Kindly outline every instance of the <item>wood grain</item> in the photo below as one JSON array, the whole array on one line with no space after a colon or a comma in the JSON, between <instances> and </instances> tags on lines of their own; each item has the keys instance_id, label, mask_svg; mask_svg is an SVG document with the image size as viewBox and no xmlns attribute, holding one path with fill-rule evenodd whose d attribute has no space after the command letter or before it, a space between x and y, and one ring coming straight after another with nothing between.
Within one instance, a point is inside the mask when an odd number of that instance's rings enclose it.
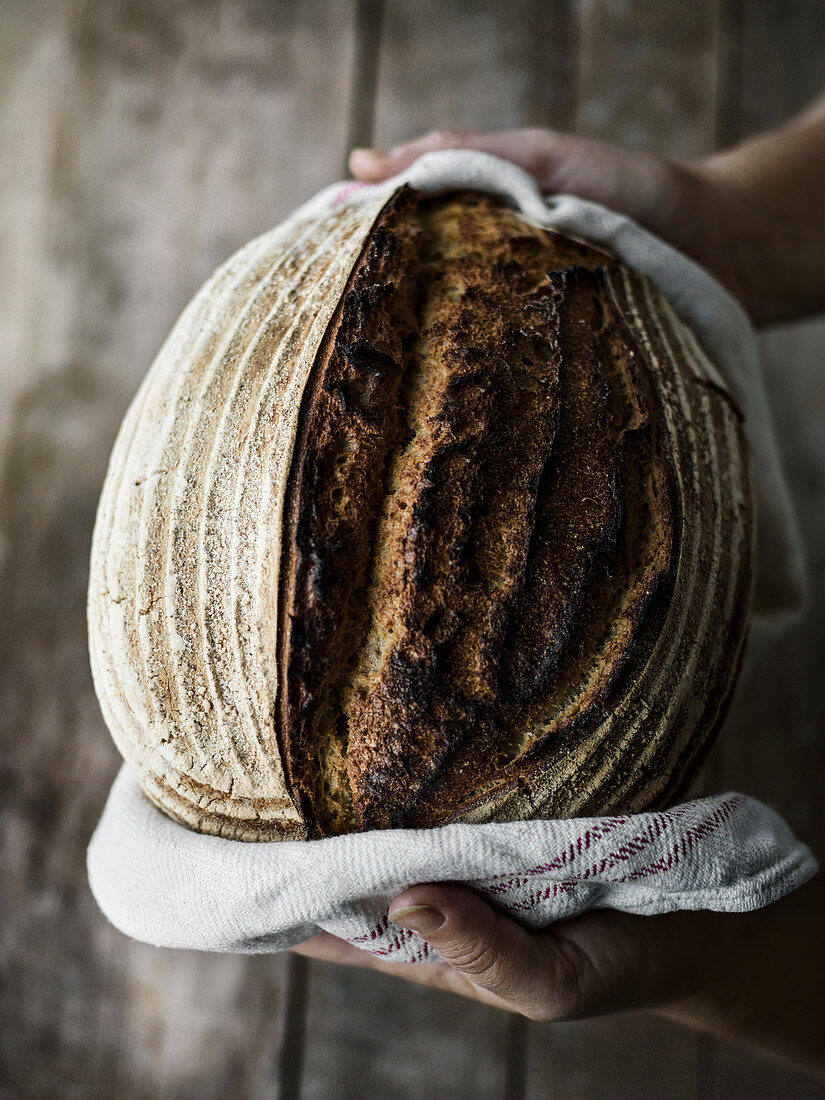
<instances>
[{"instance_id":1,"label":"wood grain","mask_svg":"<svg viewBox=\"0 0 825 1100\"><path fill-rule=\"evenodd\" d=\"M342 178L349 176L347 162L349 149L370 145L373 137L376 91L379 61L381 53L385 0L355 0L354 44L352 70L352 80L349 98L349 121L347 133L347 143L342 163Z\"/></svg>"},{"instance_id":2,"label":"wood grain","mask_svg":"<svg viewBox=\"0 0 825 1100\"><path fill-rule=\"evenodd\" d=\"M575 4L567 0L550 4L537 0L514 0L503 5L492 0L453 0L448 6L437 0L419 0L414 4L387 0L375 111L375 143L383 148L430 130L484 130L533 125L568 127L572 124L576 29Z\"/></svg>"},{"instance_id":3,"label":"wood grain","mask_svg":"<svg viewBox=\"0 0 825 1100\"><path fill-rule=\"evenodd\" d=\"M627 0L619 5L608 0L583 0L580 9L576 128L589 135L669 157L684 159L710 152L714 144L717 76L716 0L696 0L691 4L657 3L653 0Z\"/></svg>"},{"instance_id":4,"label":"wood grain","mask_svg":"<svg viewBox=\"0 0 825 1100\"><path fill-rule=\"evenodd\" d=\"M708 0L692 5L656 4L641 0L617 5L605 0L585 0L579 10L575 124L580 132L662 155L686 158L709 151L714 144L716 52L714 3ZM698 1036L639 1013L557 1026L531 1025L528 1096L539 1097L550 1082L563 1079L565 1095L591 1098L653 1096L691 1097L699 1095L702 1077L702 1042Z\"/></svg>"},{"instance_id":5,"label":"wood grain","mask_svg":"<svg viewBox=\"0 0 825 1100\"><path fill-rule=\"evenodd\" d=\"M789 0L780 4L765 0L737 0L740 30L739 39L739 136L745 137L782 122L805 106L813 97L825 91L825 67L822 62L825 45L825 6L816 0Z\"/></svg>"},{"instance_id":6,"label":"wood grain","mask_svg":"<svg viewBox=\"0 0 825 1100\"><path fill-rule=\"evenodd\" d=\"M307 1041L302 1100L329 1100L346 1095L347 1100L371 1100L376 1097L398 1100L427 1096L495 1100L502 1095L505 1078L504 1058L508 1015L502 1011L410 984L385 975L316 963L313 968L309 991Z\"/></svg>"},{"instance_id":7,"label":"wood grain","mask_svg":"<svg viewBox=\"0 0 825 1100\"><path fill-rule=\"evenodd\" d=\"M638 1014L625 1014L597 1020L589 1020L553 1025L533 1025L529 1050L527 1100L542 1100L549 1095L563 1095L566 1100L658 1100L687 1100L701 1095L697 1087L698 1052L695 1037L674 1025Z\"/></svg>"},{"instance_id":8,"label":"wood grain","mask_svg":"<svg viewBox=\"0 0 825 1100\"><path fill-rule=\"evenodd\" d=\"M822 777L825 773L825 685L821 672L825 658L825 419L825 320L813 320L764 332L760 339L765 378L782 458L799 521L811 585L808 613L767 657L757 674L738 688L718 754L724 787L746 791L776 808L823 863L825 856L825 821L822 814ZM730 140L736 140L781 122L822 90L825 79L821 62L825 45L825 8L814 0L792 0L790 4L774 5L762 0L738 0L739 37L731 42L738 53L734 66L740 75L737 96L720 105ZM783 1098L823 1096L823 1084L804 1072L777 1063L733 1044L719 1042L713 1060L713 1095Z\"/></svg>"}]
</instances>

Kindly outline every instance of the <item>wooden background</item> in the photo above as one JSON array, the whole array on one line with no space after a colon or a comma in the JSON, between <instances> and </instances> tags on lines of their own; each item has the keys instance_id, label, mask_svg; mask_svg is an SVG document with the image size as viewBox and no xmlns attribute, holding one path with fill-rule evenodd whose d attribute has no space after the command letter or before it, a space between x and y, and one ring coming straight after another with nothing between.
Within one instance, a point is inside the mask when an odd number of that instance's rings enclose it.
<instances>
[{"instance_id":1,"label":"wooden background","mask_svg":"<svg viewBox=\"0 0 825 1100\"><path fill-rule=\"evenodd\" d=\"M84 850L119 762L93 697L86 655L84 605L91 524L113 436L127 404L176 315L217 263L341 173L350 144L393 142L433 127L480 128L539 125L578 129L676 157L695 156L781 120L817 91L825 75L825 5L819 0L516 0L299 0L3 0L0 4L0 349L0 723L2 727L2 1095L42 1097L585 1097L812 1097L823 1093L810 1077L641 1014L563 1025L531 1025L505 1014L384 978L287 957L224 957L158 950L126 940L97 913L85 881ZM707 786L744 789L776 805L822 857L825 687L825 323L814 321L765 334L763 344L771 396L814 575L814 609L737 702L724 742L709 765Z\"/></svg>"}]
</instances>

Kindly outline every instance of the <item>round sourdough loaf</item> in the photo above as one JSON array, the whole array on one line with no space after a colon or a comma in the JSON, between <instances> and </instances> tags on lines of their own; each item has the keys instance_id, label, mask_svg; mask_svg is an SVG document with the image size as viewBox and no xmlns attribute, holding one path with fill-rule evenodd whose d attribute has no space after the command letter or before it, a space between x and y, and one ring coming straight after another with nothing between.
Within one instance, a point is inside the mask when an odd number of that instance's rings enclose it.
<instances>
[{"instance_id":1,"label":"round sourdough loaf","mask_svg":"<svg viewBox=\"0 0 825 1100\"><path fill-rule=\"evenodd\" d=\"M157 805L189 827L243 840L315 837L365 829L632 812L667 805L683 792L717 733L732 692L747 632L751 586L752 520L748 449L739 412L692 335L650 283L598 249L546 230L487 196L464 192L435 198L402 186L379 208L357 203L305 217L247 246L213 275L174 328L123 423L105 483L94 537L89 609L92 664L100 702L116 743Z\"/></svg>"}]
</instances>

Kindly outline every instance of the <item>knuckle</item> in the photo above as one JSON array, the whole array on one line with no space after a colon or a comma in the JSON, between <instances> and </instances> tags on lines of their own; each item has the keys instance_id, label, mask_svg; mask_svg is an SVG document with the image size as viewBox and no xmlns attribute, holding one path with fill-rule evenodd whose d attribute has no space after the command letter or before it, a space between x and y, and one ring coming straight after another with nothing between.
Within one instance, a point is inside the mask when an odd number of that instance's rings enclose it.
<instances>
[{"instance_id":1,"label":"knuckle","mask_svg":"<svg viewBox=\"0 0 825 1100\"><path fill-rule=\"evenodd\" d=\"M486 933L478 937L459 943L451 953L451 964L461 971L475 978L482 978L496 973L499 967L499 956L491 933Z\"/></svg>"},{"instance_id":2,"label":"knuckle","mask_svg":"<svg viewBox=\"0 0 825 1100\"><path fill-rule=\"evenodd\" d=\"M435 146L440 149L459 148L467 144L470 138L471 134L467 131L440 129L431 132L429 136Z\"/></svg>"}]
</instances>

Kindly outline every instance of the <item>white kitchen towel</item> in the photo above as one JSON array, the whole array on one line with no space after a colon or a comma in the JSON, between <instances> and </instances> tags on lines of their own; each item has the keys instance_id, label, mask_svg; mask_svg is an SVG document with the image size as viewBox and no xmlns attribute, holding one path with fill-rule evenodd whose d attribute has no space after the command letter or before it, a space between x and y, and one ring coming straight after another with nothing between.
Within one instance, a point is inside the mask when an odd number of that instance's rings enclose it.
<instances>
[{"instance_id":1,"label":"white kitchen towel","mask_svg":"<svg viewBox=\"0 0 825 1100\"><path fill-rule=\"evenodd\" d=\"M312 841L245 843L194 833L167 818L144 796L130 767L123 764L88 852L89 882L100 907L115 926L136 939L168 947L257 953L283 950L324 929L378 956L410 963L436 957L416 933L394 927L387 918L388 905L403 888L419 882L462 882L533 929L592 909L608 907L645 916L689 908L741 913L768 904L805 882L817 870L815 860L776 813L758 801L736 793L687 802L666 811L624 816L479 825L453 824L430 830L382 830Z\"/></svg>"},{"instance_id":2,"label":"white kitchen towel","mask_svg":"<svg viewBox=\"0 0 825 1100\"><path fill-rule=\"evenodd\" d=\"M388 927L386 906L402 888L421 881L463 881L533 928L601 906L644 914L702 908L741 912L770 903L807 880L817 870L814 859L773 810L743 795L731 794L685 803L664 812L619 817L481 825L456 824L437 829L379 831L314 841L247 844L194 833L168 819L144 797L129 766L123 765L87 854L90 884L101 909L118 928L136 938L159 945L210 950L259 952L285 949L323 928L375 953L408 962L428 958L428 948L415 934ZM757 525L754 612L743 677L803 607L805 588L800 542L770 420L753 330L741 308L708 273L624 216L570 195L543 198L532 180L519 168L489 155L464 150L427 154L398 176L374 188L352 182L330 186L294 214L295 221L310 210L389 195L402 181L426 191L472 189L497 194L536 222L600 244L649 277L692 328L742 409L752 450Z\"/></svg>"}]
</instances>

